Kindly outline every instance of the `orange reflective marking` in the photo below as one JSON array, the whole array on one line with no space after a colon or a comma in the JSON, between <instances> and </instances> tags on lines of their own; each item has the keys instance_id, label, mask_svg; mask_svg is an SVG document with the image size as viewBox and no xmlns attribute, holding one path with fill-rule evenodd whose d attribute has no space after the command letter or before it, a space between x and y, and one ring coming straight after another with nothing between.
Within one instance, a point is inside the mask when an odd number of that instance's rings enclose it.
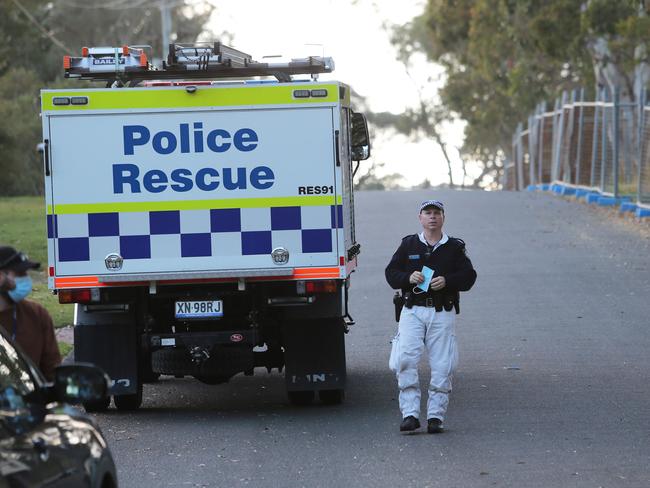
<instances>
[{"instance_id":1,"label":"orange reflective marking","mask_svg":"<svg viewBox=\"0 0 650 488\"><path fill-rule=\"evenodd\" d=\"M320 268L298 268L294 270L294 274L290 277L286 276L269 276L245 277L245 281L299 280L308 279L337 279L341 277L341 268L337 267L322 267ZM100 281L98 276L73 276L69 277L54 277L55 288L101 287L114 286L140 286L147 285L149 281L126 282L114 282L106 283ZM238 279L234 277L232 278L213 278L156 280L160 284L167 284L231 282Z\"/></svg>"},{"instance_id":2,"label":"orange reflective marking","mask_svg":"<svg viewBox=\"0 0 650 488\"><path fill-rule=\"evenodd\" d=\"M340 278L340 267L329 267L327 268L298 268L294 270L293 279L317 278Z\"/></svg>"},{"instance_id":3,"label":"orange reflective marking","mask_svg":"<svg viewBox=\"0 0 650 488\"><path fill-rule=\"evenodd\" d=\"M58 285L89 284L99 285L99 280L97 276L84 276L80 277L55 277L55 284Z\"/></svg>"}]
</instances>

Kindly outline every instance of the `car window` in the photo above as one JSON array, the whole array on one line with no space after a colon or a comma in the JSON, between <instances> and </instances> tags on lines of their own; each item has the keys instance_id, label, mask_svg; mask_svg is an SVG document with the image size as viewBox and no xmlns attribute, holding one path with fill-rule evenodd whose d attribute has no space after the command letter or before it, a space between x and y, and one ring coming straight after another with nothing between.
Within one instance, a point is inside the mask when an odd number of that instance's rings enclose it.
<instances>
[{"instance_id":1,"label":"car window","mask_svg":"<svg viewBox=\"0 0 650 488\"><path fill-rule=\"evenodd\" d=\"M38 374L29 363L4 335L0 334L0 441L12 436L29 431L38 422L42 415L30 405L27 396L38 388L39 384L36 378Z\"/></svg>"},{"instance_id":2,"label":"car window","mask_svg":"<svg viewBox=\"0 0 650 488\"><path fill-rule=\"evenodd\" d=\"M14 347L3 335L0 335L0 408L2 408L5 402L11 403L14 399L14 395L24 396L35 391L37 386L26 361L21 357L19 352Z\"/></svg>"}]
</instances>

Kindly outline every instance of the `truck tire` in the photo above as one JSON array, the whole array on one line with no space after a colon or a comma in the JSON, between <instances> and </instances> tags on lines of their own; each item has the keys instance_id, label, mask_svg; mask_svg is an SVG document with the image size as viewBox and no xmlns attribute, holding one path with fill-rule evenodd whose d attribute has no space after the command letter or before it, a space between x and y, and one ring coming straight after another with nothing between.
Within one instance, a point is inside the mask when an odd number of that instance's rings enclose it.
<instances>
[{"instance_id":1,"label":"truck tire","mask_svg":"<svg viewBox=\"0 0 650 488\"><path fill-rule=\"evenodd\" d=\"M148 372L144 372L142 375L142 379L143 383L156 383L159 379L161 375L160 373Z\"/></svg>"},{"instance_id":2,"label":"truck tire","mask_svg":"<svg viewBox=\"0 0 650 488\"><path fill-rule=\"evenodd\" d=\"M138 383L137 393L133 394L123 395L115 395L113 398L116 408L121 411L133 411L139 409L142 403L143 390L142 383Z\"/></svg>"},{"instance_id":3,"label":"truck tire","mask_svg":"<svg viewBox=\"0 0 650 488\"><path fill-rule=\"evenodd\" d=\"M110 404L111 398L109 394L107 397L101 400L92 402L84 402L83 405L86 411L86 412L90 413L103 412L107 410Z\"/></svg>"},{"instance_id":4,"label":"truck tire","mask_svg":"<svg viewBox=\"0 0 650 488\"><path fill-rule=\"evenodd\" d=\"M315 391L287 391L289 401L292 405L303 406L310 405L313 401L315 397Z\"/></svg>"},{"instance_id":5,"label":"truck tire","mask_svg":"<svg viewBox=\"0 0 650 488\"><path fill-rule=\"evenodd\" d=\"M146 347L141 347L139 356L138 357L138 375L140 379L144 384L151 383L156 383L160 377L160 373L153 371L152 366L152 350Z\"/></svg>"},{"instance_id":6,"label":"truck tire","mask_svg":"<svg viewBox=\"0 0 650 488\"><path fill-rule=\"evenodd\" d=\"M321 402L326 405L335 405L343 403L344 395L344 389L334 389L332 390L321 390L317 393L319 393L319 397Z\"/></svg>"}]
</instances>

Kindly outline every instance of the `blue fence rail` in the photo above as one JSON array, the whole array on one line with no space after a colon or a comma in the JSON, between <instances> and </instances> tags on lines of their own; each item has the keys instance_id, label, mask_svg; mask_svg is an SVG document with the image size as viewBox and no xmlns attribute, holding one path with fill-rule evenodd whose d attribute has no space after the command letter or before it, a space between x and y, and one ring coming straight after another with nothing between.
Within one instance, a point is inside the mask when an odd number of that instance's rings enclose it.
<instances>
[{"instance_id":1,"label":"blue fence rail","mask_svg":"<svg viewBox=\"0 0 650 488\"><path fill-rule=\"evenodd\" d=\"M505 166L504 188L512 190L539 189L576 196L601 205L616 205L624 212L635 212L638 217L650 216L650 107L647 103L647 95L645 90L637 102L621 101L618 90L611 94L606 90L599 91L595 101L585 101L585 90L576 90L572 92L564 92L554 103L553 109L549 110L546 103L540 103L525 125L520 123L512 137L512 158Z\"/></svg>"}]
</instances>

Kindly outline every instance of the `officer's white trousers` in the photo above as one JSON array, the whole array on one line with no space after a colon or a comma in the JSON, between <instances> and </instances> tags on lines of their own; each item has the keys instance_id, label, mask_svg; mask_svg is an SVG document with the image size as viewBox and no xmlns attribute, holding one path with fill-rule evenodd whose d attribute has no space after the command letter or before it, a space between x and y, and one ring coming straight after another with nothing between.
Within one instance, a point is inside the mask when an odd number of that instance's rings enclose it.
<instances>
[{"instance_id":1,"label":"officer's white trousers","mask_svg":"<svg viewBox=\"0 0 650 488\"><path fill-rule=\"evenodd\" d=\"M451 387L451 377L457 366L458 360L458 353L455 330L455 311L436 312L435 308L414 306L410 309L403 307L398 327L397 346L394 351L398 354L396 363L399 392L399 403L403 418L410 416L420 418L420 401L421 395L418 374L418 366L423 351L426 346L431 372L431 377L428 390L427 418L437 418L443 421L447 409Z\"/></svg>"}]
</instances>

